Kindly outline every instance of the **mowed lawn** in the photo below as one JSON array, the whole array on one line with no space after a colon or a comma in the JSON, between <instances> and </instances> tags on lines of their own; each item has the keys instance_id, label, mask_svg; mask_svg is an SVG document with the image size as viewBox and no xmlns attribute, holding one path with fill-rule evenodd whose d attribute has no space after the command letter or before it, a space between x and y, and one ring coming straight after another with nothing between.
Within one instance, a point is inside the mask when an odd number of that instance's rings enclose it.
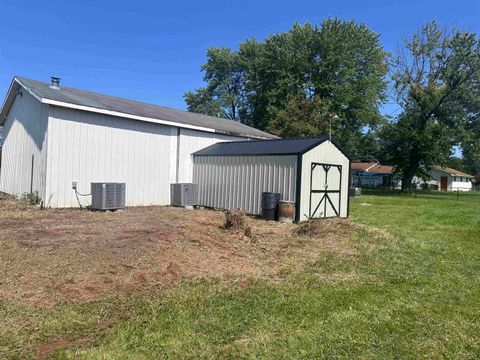
<instances>
[{"instance_id":1,"label":"mowed lawn","mask_svg":"<svg viewBox=\"0 0 480 360\"><path fill-rule=\"evenodd\" d=\"M250 280L241 285L222 282L203 281L189 282L167 291L160 297L137 296L66 306L56 310L32 310L27 307L2 304L0 315L8 319L24 319L27 329L33 322L38 327L18 333L18 339L10 333L0 348L10 348L15 341L26 343L31 331L42 332L49 339L55 331L72 340L71 346L50 353L50 358L67 359L114 359L263 358L267 359L358 358L395 359L402 358L460 358L471 359L480 357L480 194L461 194L458 202L455 194L423 193L417 196L394 193L377 193L351 199L351 216L355 222L364 225L350 240L357 251L349 253L326 252L307 267L285 267L282 278L274 281ZM91 332L99 321L114 317L118 320L106 330L100 329L97 336L74 342ZM19 349L8 356L21 358L32 355Z\"/></svg>"}]
</instances>

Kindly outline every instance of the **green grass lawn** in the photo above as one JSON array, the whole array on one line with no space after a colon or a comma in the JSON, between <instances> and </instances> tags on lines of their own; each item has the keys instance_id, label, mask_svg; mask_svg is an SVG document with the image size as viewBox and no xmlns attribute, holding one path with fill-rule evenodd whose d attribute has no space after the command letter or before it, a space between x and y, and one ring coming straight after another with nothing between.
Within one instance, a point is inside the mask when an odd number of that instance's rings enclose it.
<instances>
[{"instance_id":1,"label":"green grass lawn","mask_svg":"<svg viewBox=\"0 0 480 360\"><path fill-rule=\"evenodd\" d=\"M86 347L79 346L56 351L52 358L69 359L246 358L286 359L339 358L460 358L471 359L480 357L480 194L461 194L458 202L454 194L436 193L422 193L417 196L392 193L373 193L351 200L351 216L356 222L367 226L352 238L358 252L346 255L327 253L305 269L287 272L284 280L276 283L253 281L251 286L243 289L224 283L198 282L185 284L170 291L160 298L135 298L113 302L97 303L66 307L53 314L46 311L34 314L43 318L39 329L47 338L55 331L65 331L73 338L90 328L100 318L107 318L119 308L126 312L124 318ZM5 305L0 314L7 318L14 313L21 313L23 308ZM20 336L30 336L20 331Z\"/></svg>"}]
</instances>

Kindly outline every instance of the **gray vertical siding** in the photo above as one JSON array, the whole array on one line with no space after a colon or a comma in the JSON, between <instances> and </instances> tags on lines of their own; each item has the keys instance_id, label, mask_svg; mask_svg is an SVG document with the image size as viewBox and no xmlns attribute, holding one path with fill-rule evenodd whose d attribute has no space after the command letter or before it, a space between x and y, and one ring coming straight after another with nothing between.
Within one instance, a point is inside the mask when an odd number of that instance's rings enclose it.
<instances>
[{"instance_id":1,"label":"gray vertical siding","mask_svg":"<svg viewBox=\"0 0 480 360\"><path fill-rule=\"evenodd\" d=\"M230 209L239 208L250 214L261 214L261 193L267 191L281 193L281 199L289 201L295 201L297 156L194 156L193 182L199 185L200 204L209 207Z\"/></svg>"}]
</instances>

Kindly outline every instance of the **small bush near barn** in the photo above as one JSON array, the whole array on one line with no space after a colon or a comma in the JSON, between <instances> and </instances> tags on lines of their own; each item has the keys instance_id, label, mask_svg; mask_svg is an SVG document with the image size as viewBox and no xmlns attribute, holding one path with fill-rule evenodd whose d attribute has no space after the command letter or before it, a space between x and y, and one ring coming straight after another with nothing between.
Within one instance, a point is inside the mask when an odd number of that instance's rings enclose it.
<instances>
[{"instance_id":1,"label":"small bush near barn","mask_svg":"<svg viewBox=\"0 0 480 360\"><path fill-rule=\"evenodd\" d=\"M25 206L29 206L38 205L40 202L40 198L37 191L29 193L24 193L20 198L21 203L25 204L23 205Z\"/></svg>"}]
</instances>

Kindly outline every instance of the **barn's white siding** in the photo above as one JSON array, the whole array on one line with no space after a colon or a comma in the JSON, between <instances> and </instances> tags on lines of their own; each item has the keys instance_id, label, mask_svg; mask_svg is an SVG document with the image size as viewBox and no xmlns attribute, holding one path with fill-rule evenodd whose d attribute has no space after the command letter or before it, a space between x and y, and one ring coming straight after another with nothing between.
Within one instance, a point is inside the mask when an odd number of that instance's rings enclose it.
<instances>
[{"instance_id":1,"label":"barn's white siding","mask_svg":"<svg viewBox=\"0 0 480 360\"><path fill-rule=\"evenodd\" d=\"M90 193L90 182L123 182L127 184L126 206L158 204L169 204L170 167L175 164L175 159L170 157L172 142L172 127L110 116L51 106L48 130L49 137L48 156L47 206L56 207L77 207L78 203L72 188L72 181L78 181L78 192L85 194ZM90 197L81 197L84 205L90 204Z\"/></svg>"},{"instance_id":2,"label":"barn's white siding","mask_svg":"<svg viewBox=\"0 0 480 360\"><path fill-rule=\"evenodd\" d=\"M224 135L213 133L209 133L186 129L177 129L180 133L180 140L179 155L180 163L178 177L178 182L192 182L193 178L193 158L192 153L219 142L228 141L245 141L245 138Z\"/></svg>"},{"instance_id":3,"label":"barn's white siding","mask_svg":"<svg viewBox=\"0 0 480 360\"><path fill-rule=\"evenodd\" d=\"M4 140L2 150L2 157L0 173L0 191L15 195L38 191L40 197L45 200L46 171L47 137L48 110L47 105L42 104L26 91L23 91L23 96L17 95L11 108L4 125L3 134ZM33 174L32 171L32 156L33 158Z\"/></svg>"},{"instance_id":4,"label":"barn's white siding","mask_svg":"<svg viewBox=\"0 0 480 360\"><path fill-rule=\"evenodd\" d=\"M176 182L192 182L192 162L191 153L220 141L245 139L186 129L77 110L51 106L48 130L49 137L48 156L48 173L46 206L55 207L77 207L78 202L72 189L72 181L78 181L78 193L89 194L91 182L125 182L127 187L126 206L147 205L170 205L170 184ZM83 205L90 204L90 197L79 197Z\"/></svg>"},{"instance_id":5,"label":"barn's white siding","mask_svg":"<svg viewBox=\"0 0 480 360\"><path fill-rule=\"evenodd\" d=\"M340 217L348 217L348 200L350 161L331 141L326 141L302 155L302 161L301 187L300 208L300 221L308 220L310 212L310 194L311 162L323 163L342 166L341 187L340 195L331 194L332 201L336 203L340 199ZM325 181L320 172L315 172L312 181L314 182L313 189L325 189ZM331 176L328 185L328 189L337 189L340 185L340 176ZM320 201L321 194L312 195L313 206ZM327 217L335 216L335 212L327 205ZM324 217L323 213L317 213L315 217ZM337 171L337 169L332 169L329 171Z\"/></svg>"},{"instance_id":6,"label":"barn's white siding","mask_svg":"<svg viewBox=\"0 0 480 360\"><path fill-rule=\"evenodd\" d=\"M208 207L232 209L238 207L251 214L261 214L261 200L262 192L280 192L282 200L295 201L296 179L296 156L196 156L194 161L193 182L199 185L200 204Z\"/></svg>"}]
</instances>

